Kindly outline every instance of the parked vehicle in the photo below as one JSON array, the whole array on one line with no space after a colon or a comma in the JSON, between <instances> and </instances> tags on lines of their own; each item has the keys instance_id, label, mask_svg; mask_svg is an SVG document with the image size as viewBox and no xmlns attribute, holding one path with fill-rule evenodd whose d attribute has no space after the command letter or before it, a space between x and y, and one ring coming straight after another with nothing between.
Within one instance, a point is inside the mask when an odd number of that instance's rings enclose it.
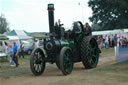
<instances>
[{"instance_id":1,"label":"parked vehicle","mask_svg":"<svg viewBox=\"0 0 128 85\"><path fill-rule=\"evenodd\" d=\"M7 58L8 54L6 44L5 46L5 41L4 40L0 40L0 58L8 59Z\"/></svg>"},{"instance_id":2,"label":"parked vehicle","mask_svg":"<svg viewBox=\"0 0 128 85\"><path fill-rule=\"evenodd\" d=\"M23 43L24 47L23 45L24 54L26 55L30 55L31 54L33 49L33 45L34 41L32 40L22 40L21 43L20 47ZM19 48L19 53L20 55L21 51Z\"/></svg>"},{"instance_id":3,"label":"parked vehicle","mask_svg":"<svg viewBox=\"0 0 128 85\"><path fill-rule=\"evenodd\" d=\"M32 53L33 47L34 46L29 46L31 47L24 47L24 52L25 54L30 55Z\"/></svg>"}]
</instances>

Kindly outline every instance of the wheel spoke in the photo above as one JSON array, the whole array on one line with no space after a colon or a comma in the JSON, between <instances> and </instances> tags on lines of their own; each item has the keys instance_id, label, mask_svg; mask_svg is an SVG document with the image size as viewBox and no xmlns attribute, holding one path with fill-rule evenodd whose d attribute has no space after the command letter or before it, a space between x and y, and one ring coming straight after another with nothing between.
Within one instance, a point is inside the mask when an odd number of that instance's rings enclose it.
<instances>
[{"instance_id":1,"label":"wheel spoke","mask_svg":"<svg viewBox=\"0 0 128 85\"><path fill-rule=\"evenodd\" d=\"M92 65L96 63L95 62L92 58L91 63Z\"/></svg>"},{"instance_id":2,"label":"wheel spoke","mask_svg":"<svg viewBox=\"0 0 128 85\"><path fill-rule=\"evenodd\" d=\"M37 71L38 65L36 63L35 68L36 72Z\"/></svg>"},{"instance_id":3,"label":"wheel spoke","mask_svg":"<svg viewBox=\"0 0 128 85\"><path fill-rule=\"evenodd\" d=\"M37 72L39 72L39 65L37 63L36 68Z\"/></svg>"}]
</instances>

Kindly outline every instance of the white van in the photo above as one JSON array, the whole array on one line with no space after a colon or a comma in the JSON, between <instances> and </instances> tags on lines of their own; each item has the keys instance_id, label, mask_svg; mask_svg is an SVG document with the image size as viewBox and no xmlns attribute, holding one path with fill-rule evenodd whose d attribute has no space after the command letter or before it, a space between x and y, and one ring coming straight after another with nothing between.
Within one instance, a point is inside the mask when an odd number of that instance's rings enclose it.
<instances>
[{"instance_id":1,"label":"white van","mask_svg":"<svg viewBox=\"0 0 128 85\"><path fill-rule=\"evenodd\" d=\"M3 40L0 40L0 58L4 57L3 58L5 57L7 60L8 52L8 48L5 44L7 43Z\"/></svg>"}]
</instances>

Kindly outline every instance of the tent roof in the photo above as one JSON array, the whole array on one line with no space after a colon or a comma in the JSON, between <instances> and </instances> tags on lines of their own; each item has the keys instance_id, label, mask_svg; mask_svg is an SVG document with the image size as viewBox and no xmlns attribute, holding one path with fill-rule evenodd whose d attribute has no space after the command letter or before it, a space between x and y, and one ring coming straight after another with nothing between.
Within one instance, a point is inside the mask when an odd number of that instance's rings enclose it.
<instances>
[{"instance_id":1,"label":"tent roof","mask_svg":"<svg viewBox=\"0 0 128 85\"><path fill-rule=\"evenodd\" d=\"M33 38L27 35L29 34L25 31L21 30L13 30L10 32L6 34L9 36L16 36L20 39L31 39Z\"/></svg>"},{"instance_id":2,"label":"tent roof","mask_svg":"<svg viewBox=\"0 0 128 85\"><path fill-rule=\"evenodd\" d=\"M124 30L108 30L106 31L100 31L92 32L92 35L104 35L109 34L107 35L112 34L123 34L124 32Z\"/></svg>"},{"instance_id":3,"label":"tent roof","mask_svg":"<svg viewBox=\"0 0 128 85\"><path fill-rule=\"evenodd\" d=\"M128 31L128 29L124 29L124 32L127 33Z\"/></svg>"},{"instance_id":4,"label":"tent roof","mask_svg":"<svg viewBox=\"0 0 128 85\"><path fill-rule=\"evenodd\" d=\"M10 32L6 34L10 36L23 35L28 35L27 32L26 32L23 30L13 30Z\"/></svg>"},{"instance_id":5,"label":"tent roof","mask_svg":"<svg viewBox=\"0 0 128 85\"><path fill-rule=\"evenodd\" d=\"M10 39L8 40L19 40L18 36L6 36Z\"/></svg>"}]
</instances>

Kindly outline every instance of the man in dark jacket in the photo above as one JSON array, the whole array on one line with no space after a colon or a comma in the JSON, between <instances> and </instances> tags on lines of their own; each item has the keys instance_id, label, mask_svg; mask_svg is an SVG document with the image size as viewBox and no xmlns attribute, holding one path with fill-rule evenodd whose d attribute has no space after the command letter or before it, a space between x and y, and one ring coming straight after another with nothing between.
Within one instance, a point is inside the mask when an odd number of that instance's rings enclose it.
<instances>
[{"instance_id":1,"label":"man in dark jacket","mask_svg":"<svg viewBox=\"0 0 128 85\"><path fill-rule=\"evenodd\" d=\"M24 59L24 43L22 42L20 46L19 58L21 58L21 55Z\"/></svg>"}]
</instances>

